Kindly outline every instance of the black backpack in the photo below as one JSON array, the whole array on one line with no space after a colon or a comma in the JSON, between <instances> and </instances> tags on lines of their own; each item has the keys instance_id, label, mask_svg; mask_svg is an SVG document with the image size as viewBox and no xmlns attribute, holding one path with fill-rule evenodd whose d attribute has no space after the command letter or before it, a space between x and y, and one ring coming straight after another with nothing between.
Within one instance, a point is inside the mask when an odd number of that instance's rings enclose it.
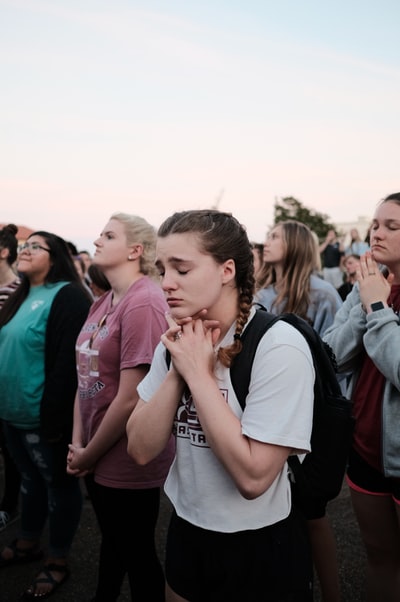
<instances>
[{"instance_id":1,"label":"black backpack","mask_svg":"<svg viewBox=\"0 0 400 602\"><path fill-rule=\"evenodd\" d=\"M297 328L307 341L313 358L315 373L313 422L311 437L311 452L307 454L301 464L297 455L289 455L288 462L291 470L296 499L304 504L313 499L328 501L338 496L343 483L354 426L351 401L342 395L336 376L336 362L332 351L310 324L295 314L283 314L276 316L263 309L258 309L241 336L242 350L233 360L230 370L231 380L240 405L244 409L249 386L252 365L258 343L267 330L278 320L282 320Z\"/></svg>"}]
</instances>

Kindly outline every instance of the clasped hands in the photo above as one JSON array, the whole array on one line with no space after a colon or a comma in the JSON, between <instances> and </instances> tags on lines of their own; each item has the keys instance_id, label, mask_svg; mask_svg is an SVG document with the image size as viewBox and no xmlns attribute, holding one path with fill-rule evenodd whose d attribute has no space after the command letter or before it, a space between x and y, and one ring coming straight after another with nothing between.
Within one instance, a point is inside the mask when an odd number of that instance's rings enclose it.
<instances>
[{"instance_id":1,"label":"clasped hands","mask_svg":"<svg viewBox=\"0 0 400 602\"><path fill-rule=\"evenodd\" d=\"M93 470L89 467L85 468L85 452L86 448L81 446L76 445L72 443L68 445L67 462L67 466L66 470L68 474L73 476L80 477L84 477Z\"/></svg>"},{"instance_id":2,"label":"clasped hands","mask_svg":"<svg viewBox=\"0 0 400 602\"><path fill-rule=\"evenodd\" d=\"M220 337L220 325L219 321L206 319L207 310L205 308L193 316L184 318L174 319L168 311L165 316L169 326L167 331L161 336L161 340L169 351L171 355L173 365L176 371L186 380L185 375L187 376L191 369L196 370L206 367L212 370L214 363L214 348Z\"/></svg>"},{"instance_id":3,"label":"clasped hands","mask_svg":"<svg viewBox=\"0 0 400 602\"><path fill-rule=\"evenodd\" d=\"M360 297L363 308L369 313L371 304L380 301L386 306L394 276L392 273L387 278L382 274L376 261L374 260L371 252L366 252L360 259L360 266L357 272L357 279L359 286Z\"/></svg>"}]
</instances>

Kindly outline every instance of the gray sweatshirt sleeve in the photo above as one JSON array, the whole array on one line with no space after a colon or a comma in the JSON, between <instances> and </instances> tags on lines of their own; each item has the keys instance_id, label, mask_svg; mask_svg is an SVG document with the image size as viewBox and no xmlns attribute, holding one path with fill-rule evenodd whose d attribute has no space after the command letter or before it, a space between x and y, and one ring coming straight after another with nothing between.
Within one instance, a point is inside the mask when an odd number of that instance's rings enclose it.
<instances>
[{"instance_id":1,"label":"gray sweatshirt sleeve","mask_svg":"<svg viewBox=\"0 0 400 602\"><path fill-rule=\"evenodd\" d=\"M334 323L325 332L323 338L332 348L336 356L339 372L358 369L361 354L364 349L385 378L397 388L400 388L400 337L399 318L390 307L367 314L362 309L359 294L358 284L356 284L335 317Z\"/></svg>"},{"instance_id":2,"label":"gray sweatshirt sleeve","mask_svg":"<svg viewBox=\"0 0 400 602\"><path fill-rule=\"evenodd\" d=\"M367 353L378 369L393 386L398 390L400 389L400 335L399 318L395 312L390 308L386 308L370 313L367 317L367 329L363 339L365 348Z\"/></svg>"},{"instance_id":3,"label":"gray sweatshirt sleeve","mask_svg":"<svg viewBox=\"0 0 400 602\"><path fill-rule=\"evenodd\" d=\"M335 354L339 372L344 372L348 370L354 370L358 368L360 356L363 349L363 337L367 328L366 314L362 308L357 283L349 294L341 307L337 312L333 323L324 333L323 338L331 347Z\"/></svg>"}]
</instances>

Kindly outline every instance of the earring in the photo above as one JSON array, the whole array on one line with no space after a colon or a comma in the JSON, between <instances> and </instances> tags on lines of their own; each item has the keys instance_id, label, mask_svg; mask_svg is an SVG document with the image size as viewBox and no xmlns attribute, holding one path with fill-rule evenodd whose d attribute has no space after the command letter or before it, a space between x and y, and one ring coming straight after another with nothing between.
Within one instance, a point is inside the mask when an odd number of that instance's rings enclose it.
<instances>
[{"instance_id":1,"label":"earring","mask_svg":"<svg viewBox=\"0 0 400 602\"><path fill-rule=\"evenodd\" d=\"M128 261L132 261L133 259L131 255L128 256Z\"/></svg>"}]
</instances>

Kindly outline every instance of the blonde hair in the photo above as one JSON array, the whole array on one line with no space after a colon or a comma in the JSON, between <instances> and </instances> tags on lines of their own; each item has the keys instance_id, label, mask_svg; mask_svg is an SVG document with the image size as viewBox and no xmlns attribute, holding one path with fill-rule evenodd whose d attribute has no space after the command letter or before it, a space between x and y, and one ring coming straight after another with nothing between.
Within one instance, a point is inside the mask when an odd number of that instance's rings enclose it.
<instances>
[{"instance_id":1,"label":"blonde hair","mask_svg":"<svg viewBox=\"0 0 400 602\"><path fill-rule=\"evenodd\" d=\"M157 236L155 228L143 218L136 215L120 212L116 212L109 218L121 222L124 226L128 244L131 245L137 243L143 245L143 252L140 258L140 272L159 282L159 273L155 266L155 253Z\"/></svg>"}]
</instances>

